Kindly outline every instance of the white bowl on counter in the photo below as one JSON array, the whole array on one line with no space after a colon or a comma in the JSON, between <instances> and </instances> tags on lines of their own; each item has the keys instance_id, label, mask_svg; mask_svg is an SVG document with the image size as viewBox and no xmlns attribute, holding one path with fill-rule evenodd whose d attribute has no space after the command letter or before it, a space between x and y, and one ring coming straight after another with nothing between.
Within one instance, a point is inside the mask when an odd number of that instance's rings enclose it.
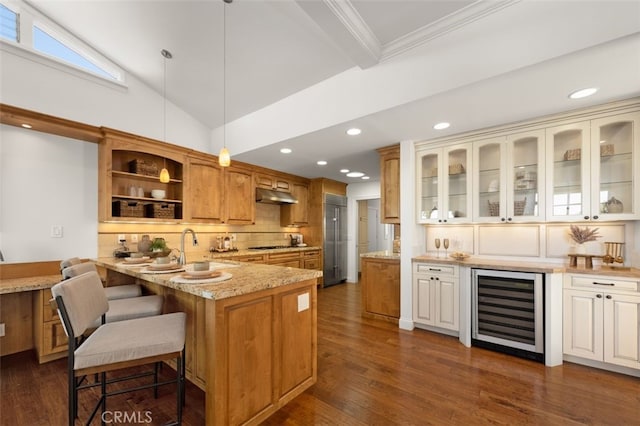
<instances>
[{"instance_id":1,"label":"white bowl on counter","mask_svg":"<svg viewBox=\"0 0 640 426\"><path fill-rule=\"evenodd\" d=\"M164 199L166 196L166 191L161 189L153 189L151 192L151 194L152 198L159 199Z\"/></svg>"}]
</instances>

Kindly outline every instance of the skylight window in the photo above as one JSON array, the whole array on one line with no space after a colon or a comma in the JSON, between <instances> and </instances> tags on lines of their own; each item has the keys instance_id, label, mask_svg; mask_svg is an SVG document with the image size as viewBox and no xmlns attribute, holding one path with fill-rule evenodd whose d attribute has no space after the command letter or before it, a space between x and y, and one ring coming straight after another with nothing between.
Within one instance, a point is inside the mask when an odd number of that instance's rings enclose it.
<instances>
[{"instance_id":1,"label":"skylight window","mask_svg":"<svg viewBox=\"0 0 640 426\"><path fill-rule=\"evenodd\" d=\"M12 51L20 55L30 55L29 58L60 70L82 77L90 76L99 80L107 81L125 87L125 72L121 68L81 39L70 33L23 0L0 0L0 49Z\"/></svg>"},{"instance_id":2,"label":"skylight window","mask_svg":"<svg viewBox=\"0 0 640 426\"><path fill-rule=\"evenodd\" d=\"M33 46L36 50L54 57L104 77L118 80L117 76L112 74L101 68L81 54L72 49L39 27L35 25L33 27Z\"/></svg>"},{"instance_id":3,"label":"skylight window","mask_svg":"<svg viewBox=\"0 0 640 426\"><path fill-rule=\"evenodd\" d=\"M5 6L0 3L0 37L15 42L19 42L18 21L18 17L19 15Z\"/></svg>"}]
</instances>

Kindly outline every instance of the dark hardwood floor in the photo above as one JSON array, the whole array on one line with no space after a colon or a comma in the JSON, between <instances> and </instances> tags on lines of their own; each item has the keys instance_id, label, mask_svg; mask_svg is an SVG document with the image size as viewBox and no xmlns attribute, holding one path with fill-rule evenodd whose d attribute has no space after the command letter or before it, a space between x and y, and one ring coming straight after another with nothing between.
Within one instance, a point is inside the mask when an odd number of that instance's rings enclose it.
<instances>
[{"instance_id":1,"label":"dark hardwood floor","mask_svg":"<svg viewBox=\"0 0 640 426\"><path fill-rule=\"evenodd\" d=\"M360 285L344 284L318 290L318 383L267 420L264 425L447 425L495 424L512 425L528 424L547 425L640 425L640 379L568 363L552 369L535 362L477 348L467 349L454 338L420 330L400 331L395 324L360 318ZM38 365L32 352L26 352L1 358L0 425L66 425L66 359ZM173 418L175 407L174 389L170 386L162 390L157 401L148 390L111 399L108 408L139 414L139 424L162 424ZM204 393L188 384L184 425L204 425ZM86 393L81 395L80 414L85 418L94 400ZM170 368L163 368L163 374L174 373ZM147 411L153 422L147 423Z\"/></svg>"}]
</instances>

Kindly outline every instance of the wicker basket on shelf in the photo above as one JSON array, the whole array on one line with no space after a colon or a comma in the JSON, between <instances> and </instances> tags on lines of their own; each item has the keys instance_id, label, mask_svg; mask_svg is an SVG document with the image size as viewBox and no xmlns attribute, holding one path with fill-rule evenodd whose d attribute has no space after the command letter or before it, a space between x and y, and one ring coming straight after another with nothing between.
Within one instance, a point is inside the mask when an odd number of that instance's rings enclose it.
<instances>
[{"instance_id":1,"label":"wicker basket on shelf","mask_svg":"<svg viewBox=\"0 0 640 426\"><path fill-rule=\"evenodd\" d=\"M176 218L175 208L175 204L165 203L150 203L145 206L145 216L149 218L172 219Z\"/></svg>"},{"instance_id":2,"label":"wicker basket on shelf","mask_svg":"<svg viewBox=\"0 0 640 426\"><path fill-rule=\"evenodd\" d=\"M159 172L157 164L154 162L147 161L140 159L134 159L128 163L130 173L134 173L149 176L158 176Z\"/></svg>"},{"instance_id":3,"label":"wicker basket on shelf","mask_svg":"<svg viewBox=\"0 0 640 426\"><path fill-rule=\"evenodd\" d=\"M500 202L498 201L494 202L488 201L489 212L489 216L499 216L500 208Z\"/></svg>"}]
</instances>

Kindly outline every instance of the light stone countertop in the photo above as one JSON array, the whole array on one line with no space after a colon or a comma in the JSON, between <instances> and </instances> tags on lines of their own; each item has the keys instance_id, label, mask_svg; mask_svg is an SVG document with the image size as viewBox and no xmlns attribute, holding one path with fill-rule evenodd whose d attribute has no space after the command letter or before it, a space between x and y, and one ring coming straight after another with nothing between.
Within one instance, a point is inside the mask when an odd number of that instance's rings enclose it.
<instances>
[{"instance_id":1,"label":"light stone countertop","mask_svg":"<svg viewBox=\"0 0 640 426\"><path fill-rule=\"evenodd\" d=\"M6 294L37 290L50 288L62 280L62 277L59 273L54 275L49 275L37 276L22 278L0 279L0 294Z\"/></svg>"},{"instance_id":2,"label":"light stone countertop","mask_svg":"<svg viewBox=\"0 0 640 426\"><path fill-rule=\"evenodd\" d=\"M124 264L122 260L111 258L99 258L94 261L99 266L147 281L193 294L204 298L218 300L300 282L308 280L316 280L322 276L322 271L301 269L288 267L239 262L217 260L216 263L228 263L233 266L228 269L221 268L220 270L232 274L232 278L226 281L211 283L202 283L186 284L170 282L171 278L182 273L162 273L150 274L141 272L139 268L132 267Z\"/></svg>"},{"instance_id":3,"label":"light stone countertop","mask_svg":"<svg viewBox=\"0 0 640 426\"><path fill-rule=\"evenodd\" d=\"M595 269L587 269L583 267L573 268L564 264L544 262L507 261L501 260L476 258L472 256L463 260L458 260L451 258L437 257L426 255L422 255L412 258L412 263L421 262L444 264L450 264L475 268L484 268L498 270L502 270L543 273L563 273L593 275L603 275L632 278L640 278L640 269L634 268L623 269L606 266L602 266Z\"/></svg>"},{"instance_id":4,"label":"light stone countertop","mask_svg":"<svg viewBox=\"0 0 640 426\"><path fill-rule=\"evenodd\" d=\"M243 249L235 251L218 252L214 252L209 255L211 259L221 259L253 255L293 252L314 251L322 250L322 248L317 246L307 246L303 247L291 247L272 249Z\"/></svg>"},{"instance_id":5,"label":"light stone countertop","mask_svg":"<svg viewBox=\"0 0 640 426\"><path fill-rule=\"evenodd\" d=\"M364 253L360 254L361 259L362 258L385 259L392 260L400 260L400 253L394 253L391 251L386 250L384 251L380 251Z\"/></svg>"}]
</instances>

